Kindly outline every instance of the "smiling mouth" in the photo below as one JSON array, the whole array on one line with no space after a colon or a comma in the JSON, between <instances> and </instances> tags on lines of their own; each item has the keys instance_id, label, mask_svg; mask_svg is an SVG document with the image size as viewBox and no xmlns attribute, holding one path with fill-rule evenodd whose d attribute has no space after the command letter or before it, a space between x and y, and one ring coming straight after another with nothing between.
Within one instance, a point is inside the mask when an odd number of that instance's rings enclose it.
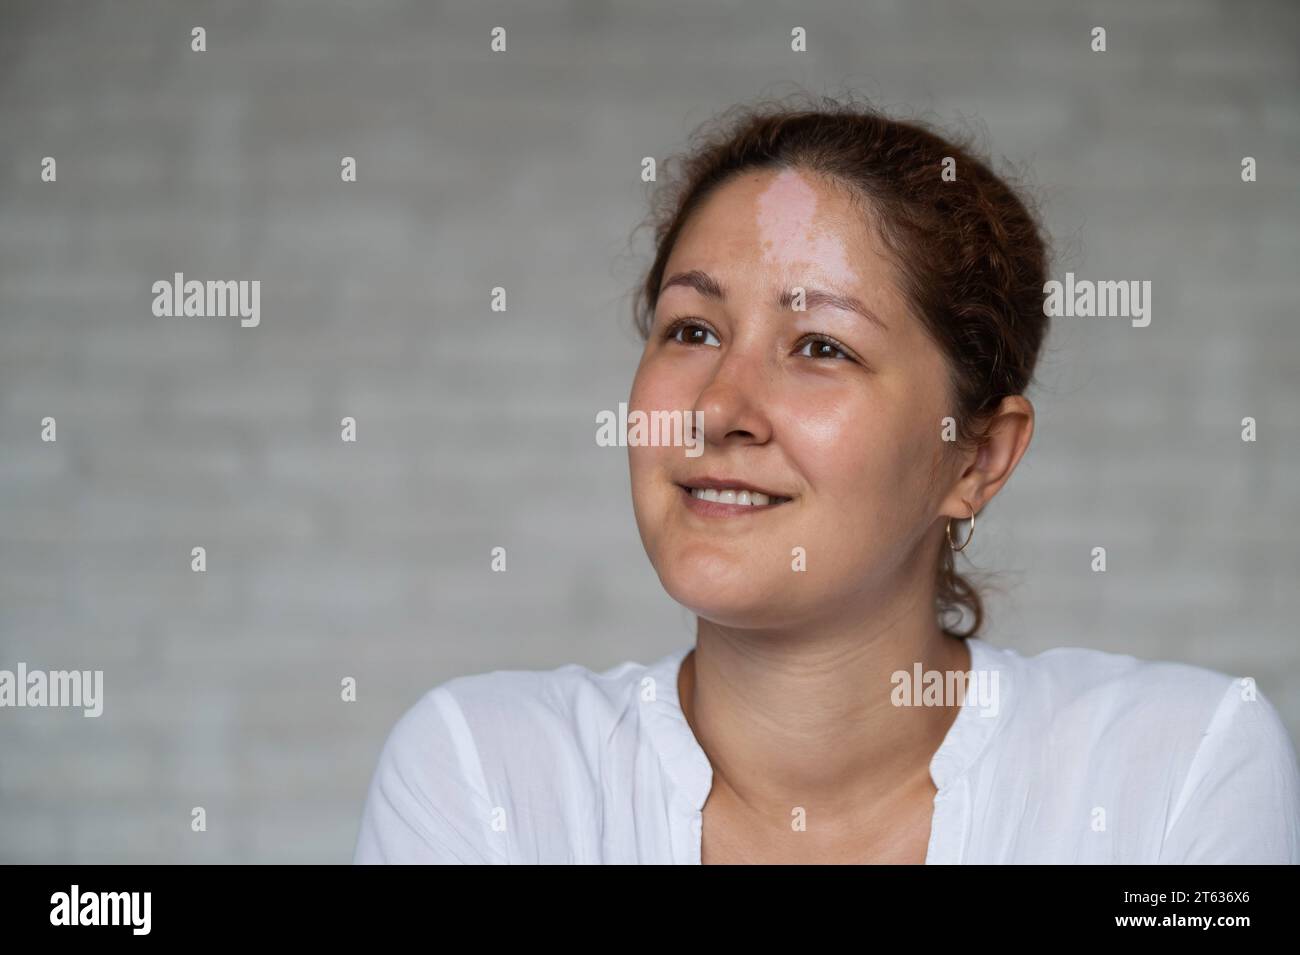
<instances>
[{"instance_id":1,"label":"smiling mouth","mask_svg":"<svg viewBox=\"0 0 1300 955\"><path fill-rule=\"evenodd\" d=\"M789 502L792 498L758 491L741 485L709 486L684 485L678 485L692 500L712 504L728 505L739 508L768 508Z\"/></svg>"}]
</instances>

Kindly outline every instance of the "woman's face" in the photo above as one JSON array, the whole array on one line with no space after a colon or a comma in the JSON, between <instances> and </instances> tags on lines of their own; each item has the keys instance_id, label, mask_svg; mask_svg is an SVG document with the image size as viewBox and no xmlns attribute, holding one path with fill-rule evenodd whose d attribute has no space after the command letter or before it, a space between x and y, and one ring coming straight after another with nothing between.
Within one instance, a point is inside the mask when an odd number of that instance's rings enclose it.
<instances>
[{"instance_id":1,"label":"woman's face","mask_svg":"<svg viewBox=\"0 0 1300 955\"><path fill-rule=\"evenodd\" d=\"M704 450L693 457L681 446L632 446L629 450L634 509L646 552L670 596L705 619L736 628L794 626L865 612L922 574L932 580L934 553L921 546L957 473L941 439L942 419L952 413L945 358L906 305L893 268L863 214L838 188L808 172L750 170L717 190L687 223L669 257L650 335L633 384L628 410L701 412ZM804 310L781 295L802 287ZM876 320L857 313L849 298Z\"/></svg>"}]
</instances>

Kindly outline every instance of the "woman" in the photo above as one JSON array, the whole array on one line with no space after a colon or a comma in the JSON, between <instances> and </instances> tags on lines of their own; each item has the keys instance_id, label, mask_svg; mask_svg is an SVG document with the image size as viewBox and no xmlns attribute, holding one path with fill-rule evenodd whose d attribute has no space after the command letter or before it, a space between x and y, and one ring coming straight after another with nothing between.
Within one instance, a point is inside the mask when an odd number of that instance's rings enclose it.
<instances>
[{"instance_id":1,"label":"woman","mask_svg":"<svg viewBox=\"0 0 1300 955\"><path fill-rule=\"evenodd\" d=\"M646 666L628 663L598 674L573 664L549 672L503 671L455 678L428 692L393 728L372 782L355 856L357 862L604 862L1155 863L1300 861L1300 790L1294 749L1275 711L1250 682L1200 668L1072 648L1025 657L982 641L980 596L954 569L954 555L969 546L979 516L1010 478L1031 440L1035 411L1025 396L1044 335L1045 240L1022 200L965 147L857 105L831 103L741 110L696 142L655 218L657 253L636 303L645 346L628 404L635 411L697 411L702 454L645 444L629 448L633 504L644 547L668 594L698 616L696 643Z\"/></svg>"}]
</instances>

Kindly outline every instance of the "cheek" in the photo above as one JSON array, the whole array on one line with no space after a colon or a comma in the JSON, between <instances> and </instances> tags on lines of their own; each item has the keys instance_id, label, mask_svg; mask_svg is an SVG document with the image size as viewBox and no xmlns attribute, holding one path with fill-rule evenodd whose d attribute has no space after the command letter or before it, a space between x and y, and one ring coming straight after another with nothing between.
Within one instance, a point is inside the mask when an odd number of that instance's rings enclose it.
<instances>
[{"instance_id":1,"label":"cheek","mask_svg":"<svg viewBox=\"0 0 1300 955\"><path fill-rule=\"evenodd\" d=\"M642 360L635 375L628 401L628 413L639 410L645 412L678 410L685 411L693 406L694 400L678 374L671 372L668 364L649 355ZM674 454L681 456L681 449L669 446L629 445L628 452L634 495L639 495L644 490L646 481L669 464L669 458ZM634 498L634 504L638 505L646 503Z\"/></svg>"},{"instance_id":2,"label":"cheek","mask_svg":"<svg viewBox=\"0 0 1300 955\"><path fill-rule=\"evenodd\" d=\"M885 413L869 389L840 387L805 391L785 408L782 445L816 496L839 506L861 507L864 487L878 483L887 444L878 423Z\"/></svg>"},{"instance_id":3,"label":"cheek","mask_svg":"<svg viewBox=\"0 0 1300 955\"><path fill-rule=\"evenodd\" d=\"M704 369L699 361L681 360L681 356L672 353L663 345L654 345L652 351L643 356L634 377L629 406L646 410L679 410L693 407L702 383L700 377Z\"/></svg>"},{"instance_id":4,"label":"cheek","mask_svg":"<svg viewBox=\"0 0 1300 955\"><path fill-rule=\"evenodd\" d=\"M791 406L784 431L786 448L815 493L829 507L818 510L822 520L832 522L853 516L855 526L889 526L911 518L916 498L925 492L935 455L934 443L939 433L938 412L930 413L930 401L923 391L878 379L861 388L835 390L819 396L806 394L798 406ZM933 430L926 426L931 416L935 417Z\"/></svg>"}]
</instances>

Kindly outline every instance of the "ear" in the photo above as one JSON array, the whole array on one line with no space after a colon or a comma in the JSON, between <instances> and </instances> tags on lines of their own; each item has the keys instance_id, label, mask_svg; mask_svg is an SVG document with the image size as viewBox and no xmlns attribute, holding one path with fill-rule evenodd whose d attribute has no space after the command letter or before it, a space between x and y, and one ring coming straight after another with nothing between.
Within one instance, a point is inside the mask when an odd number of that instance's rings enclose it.
<instances>
[{"instance_id":1,"label":"ear","mask_svg":"<svg viewBox=\"0 0 1300 955\"><path fill-rule=\"evenodd\" d=\"M1035 412L1032 404L1025 397L1017 395L1003 398L998 407L986 420L986 441L978 450L970 453L969 459L957 482L943 500L941 515L961 520L969 518L972 507L977 514L997 494L1010 477L1028 447L1033 434Z\"/></svg>"}]
</instances>

